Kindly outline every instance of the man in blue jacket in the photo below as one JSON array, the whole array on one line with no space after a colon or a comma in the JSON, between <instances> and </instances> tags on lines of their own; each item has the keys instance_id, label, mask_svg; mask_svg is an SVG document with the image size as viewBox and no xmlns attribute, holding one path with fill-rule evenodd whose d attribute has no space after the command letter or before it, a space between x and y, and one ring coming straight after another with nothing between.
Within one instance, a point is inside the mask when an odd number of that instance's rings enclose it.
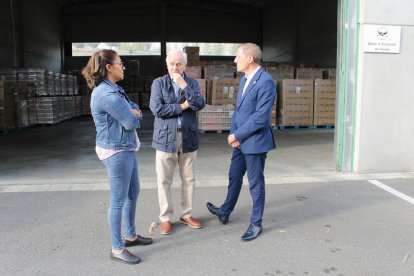
<instances>
[{"instance_id":1,"label":"man in blue jacket","mask_svg":"<svg viewBox=\"0 0 414 276\"><path fill-rule=\"evenodd\" d=\"M249 241L258 237L262 231L262 219L265 203L265 192L264 171L267 152L275 148L275 144L272 131L270 124L271 110L276 96L276 90L274 82L271 76L259 65L262 57L262 53L259 47L252 43L241 44L236 53L235 62L237 65L237 71L246 73L241 79L238 93L236 106L232 119L230 134L228 137L228 144L234 148L229 171L229 183L227 196L223 204L219 208L208 202L207 207L210 212L218 217L220 223L225 224L228 222L230 214L234 209L240 193L243 181L243 177L246 171L248 177L250 193L253 201L253 208L249 226L247 230L241 238L244 241Z\"/></svg>"},{"instance_id":2,"label":"man in blue jacket","mask_svg":"<svg viewBox=\"0 0 414 276\"><path fill-rule=\"evenodd\" d=\"M161 234L167 235L172 233L172 225L173 207L171 189L175 167L178 163L181 179L181 209L180 222L196 229L203 227L202 223L191 215L194 188L195 184L195 164L197 157L197 150L199 146L198 130L196 116L196 111L205 107L205 100L200 94L198 82L186 76L184 72L186 68L187 56L183 51L173 51L168 54L166 59L168 74L154 80L151 90L150 108L155 117L152 146L156 151L156 170L160 213L159 218L161 222L160 229Z\"/></svg>"}]
</instances>

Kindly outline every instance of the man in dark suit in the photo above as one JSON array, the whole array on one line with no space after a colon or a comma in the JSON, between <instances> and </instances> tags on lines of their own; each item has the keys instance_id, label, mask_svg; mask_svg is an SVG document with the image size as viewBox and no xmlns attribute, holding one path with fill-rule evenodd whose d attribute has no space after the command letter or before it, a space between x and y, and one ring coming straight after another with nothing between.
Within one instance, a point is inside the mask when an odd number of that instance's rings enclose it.
<instances>
[{"instance_id":1,"label":"man in dark suit","mask_svg":"<svg viewBox=\"0 0 414 276\"><path fill-rule=\"evenodd\" d=\"M227 195L223 204L219 207L214 206L212 203L208 202L207 207L210 212L218 217L220 223L225 224L228 222L230 214L234 209L240 193L243 181L243 177L246 171L248 177L250 193L253 201L253 208L249 226L247 230L241 238L244 241L249 241L258 237L262 231L262 219L265 203L265 193L264 170L267 152L275 148L275 144L272 131L270 124L271 110L276 96L276 90L274 82L272 78L260 65L262 54L260 47L252 43L245 43L238 48L235 59L237 66L237 70L246 74L241 78L235 110L233 115L230 133L228 137L228 144L234 148L229 171L229 182Z\"/></svg>"}]
</instances>

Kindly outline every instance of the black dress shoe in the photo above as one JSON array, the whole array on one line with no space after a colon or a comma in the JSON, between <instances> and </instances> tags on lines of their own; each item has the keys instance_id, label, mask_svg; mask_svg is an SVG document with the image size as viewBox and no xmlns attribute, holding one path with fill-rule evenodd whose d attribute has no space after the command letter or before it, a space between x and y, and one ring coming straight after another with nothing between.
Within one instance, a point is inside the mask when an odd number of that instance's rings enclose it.
<instances>
[{"instance_id":1,"label":"black dress shoe","mask_svg":"<svg viewBox=\"0 0 414 276\"><path fill-rule=\"evenodd\" d=\"M137 245L149 245L153 243L153 239L152 238L148 238L137 235L135 240L132 241L125 239L124 242L125 247L129 247Z\"/></svg>"},{"instance_id":2,"label":"black dress shoe","mask_svg":"<svg viewBox=\"0 0 414 276\"><path fill-rule=\"evenodd\" d=\"M220 214L219 210L221 210L212 204L213 203L207 202L207 207L208 209L212 214L217 216L220 223L224 225L228 223L229 217L221 214Z\"/></svg>"},{"instance_id":3,"label":"black dress shoe","mask_svg":"<svg viewBox=\"0 0 414 276\"><path fill-rule=\"evenodd\" d=\"M247 230L243 235L241 238L241 240L246 241L250 241L258 237L262 232L262 227L261 225L259 226L251 224Z\"/></svg>"},{"instance_id":4,"label":"black dress shoe","mask_svg":"<svg viewBox=\"0 0 414 276\"><path fill-rule=\"evenodd\" d=\"M128 264L137 264L141 261L140 257L134 255L127 250L125 249L119 254L113 253L111 250L110 254L110 258L115 261L117 261Z\"/></svg>"}]
</instances>

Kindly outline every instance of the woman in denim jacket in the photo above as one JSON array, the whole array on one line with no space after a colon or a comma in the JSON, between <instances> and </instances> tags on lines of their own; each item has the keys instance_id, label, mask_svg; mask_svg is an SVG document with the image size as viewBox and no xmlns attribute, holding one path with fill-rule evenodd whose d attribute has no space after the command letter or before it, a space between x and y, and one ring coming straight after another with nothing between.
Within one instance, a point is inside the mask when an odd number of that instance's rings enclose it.
<instances>
[{"instance_id":1,"label":"woman in denim jacket","mask_svg":"<svg viewBox=\"0 0 414 276\"><path fill-rule=\"evenodd\" d=\"M143 117L138 105L129 100L124 90L115 83L124 79L124 72L125 68L118 54L112 50L101 50L92 55L82 73L86 80L89 87L93 90L91 98L91 110L96 129L96 151L99 158L106 167L109 178L110 190L110 200L108 214L108 219L111 236L112 247L110 259L130 264L140 263L140 258L130 253L125 247L137 245L147 245L152 243L152 239L143 237L136 234L135 221L136 204L140 187L138 176L136 153L141 145L135 128L140 128L139 120ZM125 240L121 237L121 224L122 216L124 220Z\"/></svg>"}]
</instances>

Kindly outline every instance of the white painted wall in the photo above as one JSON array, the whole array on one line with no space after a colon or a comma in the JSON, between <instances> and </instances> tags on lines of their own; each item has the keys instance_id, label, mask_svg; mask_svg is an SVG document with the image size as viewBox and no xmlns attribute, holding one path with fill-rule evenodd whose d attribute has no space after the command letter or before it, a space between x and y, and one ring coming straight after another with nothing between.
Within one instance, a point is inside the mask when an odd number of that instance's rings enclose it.
<instances>
[{"instance_id":1,"label":"white painted wall","mask_svg":"<svg viewBox=\"0 0 414 276\"><path fill-rule=\"evenodd\" d=\"M358 100L356 108L356 118L354 164L354 172L381 172L414 171L414 15L414 1L396 0L392 1L382 0L361 0L359 48L358 85ZM364 41L364 32L366 24L402 26L400 54L365 53L362 46Z\"/></svg>"}]
</instances>

